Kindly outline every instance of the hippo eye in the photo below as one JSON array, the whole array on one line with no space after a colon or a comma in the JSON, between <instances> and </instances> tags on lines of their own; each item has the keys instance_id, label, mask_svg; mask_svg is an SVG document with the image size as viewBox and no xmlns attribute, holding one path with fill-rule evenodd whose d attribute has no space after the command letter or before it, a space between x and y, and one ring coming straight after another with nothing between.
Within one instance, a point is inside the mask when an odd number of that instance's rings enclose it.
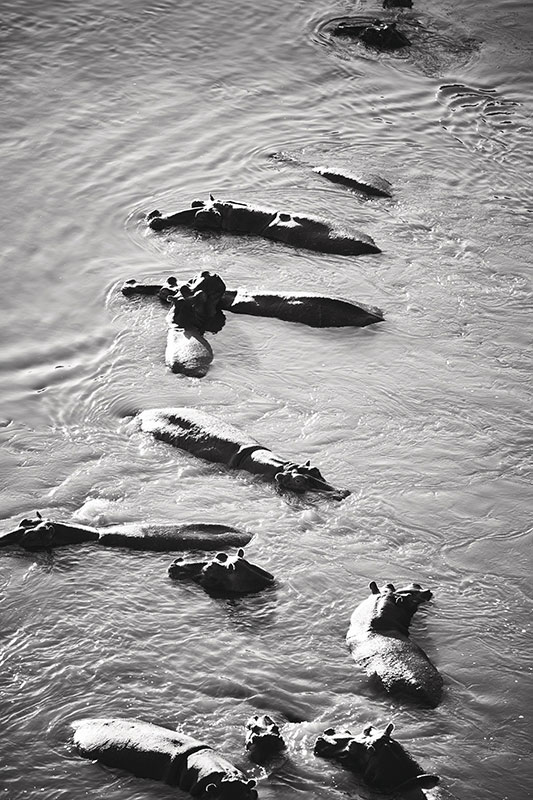
<instances>
[{"instance_id":1,"label":"hippo eye","mask_svg":"<svg viewBox=\"0 0 533 800\"><path fill-rule=\"evenodd\" d=\"M334 735L335 731L335 729L333 728L329 728L324 731L324 735L329 736L330 736Z\"/></svg>"}]
</instances>

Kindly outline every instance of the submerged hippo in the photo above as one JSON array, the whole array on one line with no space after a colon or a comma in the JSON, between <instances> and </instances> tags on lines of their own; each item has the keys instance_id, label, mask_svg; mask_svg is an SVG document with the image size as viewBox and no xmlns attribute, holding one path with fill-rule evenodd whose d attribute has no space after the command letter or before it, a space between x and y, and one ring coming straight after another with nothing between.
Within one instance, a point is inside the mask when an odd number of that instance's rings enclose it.
<instances>
[{"instance_id":1,"label":"submerged hippo","mask_svg":"<svg viewBox=\"0 0 533 800\"><path fill-rule=\"evenodd\" d=\"M287 490L302 494L308 491L323 494L334 500L342 500L350 494L349 490L335 488L326 482L317 468L311 467L309 462L303 465L299 465L280 457L237 428L214 416L196 409L182 408L148 409L139 415L141 429L159 439L209 461L226 464L230 468L247 470L252 473L261 475L273 481L280 491Z\"/></svg>"},{"instance_id":2,"label":"submerged hippo","mask_svg":"<svg viewBox=\"0 0 533 800\"><path fill-rule=\"evenodd\" d=\"M361 41L368 46L381 50L387 51L399 49L410 46L411 42L401 31L397 29L395 22L388 22L377 19L369 22L355 19L347 19L336 24L332 31L333 35L355 38Z\"/></svg>"},{"instance_id":3,"label":"submerged hippo","mask_svg":"<svg viewBox=\"0 0 533 800\"><path fill-rule=\"evenodd\" d=\"M172 786L176 786L198 798L214 800L257 800L256 780L248 778L225 758L208 745L188 735L138 720L116 718L98 719L83 719L74 723L74 745L81 756L98 761L108 766L126 770L139 777L160 780Z\"/></svg>"},{"instance_id":4,"label":"submerged hippo","mask_svg":"<svg viewBox=\"0 0 533 800\"><path fill-rule=\"evenodd\" d=\"M279 727L268 714L250 716L245 725L245 746L251 760L258 764L264 764L271 761L274 757L280 754L286 747L285 743L281 735Z\"/></svg>"},{"instance_id":5,"label":"submerged hippo","mask_svg":"<svg viewBox=\"0 0 533 800\"><path fill-rule=\"evenodd\" d=\"M37 511L36 517L28 519L23 519L15 530L0 535L0 547L11 545L18 545L28 550L44 549L92 541L110 547L125 547L136 550L155 551L180 551L190 549L200 549L211 550L226 547L238 547L246 544L252 539L252 534L229 526L212 523L201 523L177 524L155 523L150 524L128 523L107 527L101 531L87 526L44 519Z\"/></svg>"},{"instance_id":6,"label":"submerged hippo","mask_svg":"<svg viewBox=\"0 0 533 800\"><path fill-rule=\"evenodd\" d=\"M240 314L265 317L300 323L316 328L331 327L364 327L384 320L383 312L375 306L367 306L361 303L357 305L347 300L315 293L303 292L273 292L247 289L231 290L226 289L220 302L220 310ZM178 283L176 277L170 276L165 284L144 284L133 279L125 282L122 287L122 293L126 296L132 296L136 294L158 296L165 303L172 302L172 290Z\"/></svg>"},{"instance_id":7,"label":"submerged hippo","mask_svg":"<svg viewBox=\"0 0 533 800\"><path fill-rule=\"evenodd\" d=\"M441 699L443 682L442 677L422 649L409 638L409 624L419 605L432 597L431 591L422 589L416 582L399 590L389 583L380 591L374 580L370 584L371 595L353 611L346 640L354 659L370 677L377 677L388 692L405 694L430 707L436 707Z\"/></svg>"},{"instance_id":8,"label":"submerged hippo","mask_svg":"<svg viewBox=\"0 0 533 800\"><path fill-rule=\"evenodd\" d=\"M172 227L183 226L198 230L211 230L239 234L255 235L294 246L326 253L333 253L343 255L356 255L381 252L371 237L358 231L345 231L333 224L319 219L285 213L232 201L216 201L211 195L208 201L193 201L192 207L164 217L157 209L148 215L148 225L157 232Z\"/></svg>"},{"instance_id":9,"label":"submerged hippo","mask_svg":"<svg viewBox=\"0 0 533 800\"><path fill-rule=\"evenodd\" d=\"M370 787L385 792L396 792L407 791L415 788L424 789L433 788L439 781L439 776L426 774L419 765L391 735L395 725L391 723L383 730L374 729L372 725L367 726L360 735L353 736L349 730L337 731L333 728L328 729L316 740L314 753L319 756L338 761L343 767L361 775L363 779Z\"/></svg>"},{"instance_id":10,"label":"submerged hippo","mask_svg":"<svg viewBox=\"0 0 533 800\"><path fill-rule=\"evenodd\" d=\"M169 567L169 576L174 579L190 578L199 584L210 594L218 596L227 596L256 593L274 585L274 576L256 565L250 563L244 557L244 551L241 547L233 557L221 552L217 554L214 558L207 561L196 561L192 559L176 559Z\"/></svg>"}]
</instances>

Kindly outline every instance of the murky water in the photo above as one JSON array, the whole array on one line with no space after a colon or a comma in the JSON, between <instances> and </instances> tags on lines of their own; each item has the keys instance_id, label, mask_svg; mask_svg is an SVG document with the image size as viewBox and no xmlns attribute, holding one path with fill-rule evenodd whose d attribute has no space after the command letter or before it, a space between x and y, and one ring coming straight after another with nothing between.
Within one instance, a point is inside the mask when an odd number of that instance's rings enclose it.
<instances>
[{"instance_id":1,"label":"murky water","mask_svg":"<svg viewBox=\"0 0 533 800\"><path fill-rule=\"evenodd\" d=\"M125 520L210 521L243 526L256 533L246 555L278 577L277 589L231 602L209 598L195 585L171 583L165 574L171 556L82 546L41 554L1 551L1 789L5 798L171 798L176 790L101 768L74 755L68 743L70 721L83 715L132 716L184 727L244 765L242 724L258 708L286 722L290 760L260 784L260 798L338 798L371 795L354 777L312 755L313 738L327 726L394 721L398 738L443 784L428 795L479 800L521 800L531 794L531 368L532 56L532 16L527 0L425 2L404 15L414 45L407 55L379 55L329 36L327 21L352 14L376 16L375 6L325 2L139 2L58 0L40 4L20 1L2 3L2 219L2 485L0 505L3 530L33 509L98 525ZM164 368L165 312L153 301L124 299L117 289L126 278L189 277L201 269L218 270L231 287L324 291L383 307L387 322L372 329L312 329L273 320L232 316L213 342L215 361L205 380L175 377ZM388 699L366 684L343 644L350 614L371 581L418 581L434 591L434 601L415 618L413 634L442 672L447 690L440 708L425 711ZM233 474L146 439L131 420L143 408L186 404L219 414L289 459L312 459L333 484L353 490L343 503L287 501L251 475ZM383 254L351 258L292 250L265 240L149 234L142 219L154 206L168 212L208 193L357 224L375 238ZM300 166L269 157L282 150L303 162L376 171L395 185L394 199L366 201Z\"/></svg>"}]
</instances>

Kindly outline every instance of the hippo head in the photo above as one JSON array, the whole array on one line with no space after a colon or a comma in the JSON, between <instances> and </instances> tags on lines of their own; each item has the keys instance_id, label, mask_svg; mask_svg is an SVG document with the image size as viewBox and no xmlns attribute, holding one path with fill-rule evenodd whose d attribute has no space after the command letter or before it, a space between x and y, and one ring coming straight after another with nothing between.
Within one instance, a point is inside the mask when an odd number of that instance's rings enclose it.
<instances>
[{"instance_id":1,"label":"hippo head","mask_svg":"<svg viewBox=\"0 0 533 800\"><path fill-rule=\"evenodd\" d=\"M301 465L290 463L285 464L276 474L274 477L277 487L280 491L289 490L299 494L309 491L326 495L332 499L341 501L351 493L347 490L343 489L338 489L327 483L317 468L311 466L309 460L305 464Z\"/></svg>"},{"instance_id":2,"label":"hippo head","mask_svg":"<svg viewBox=\"0 0 533 800\"><path fill-rule=\"evenodd\" d=\"M247 780L236 778L222 777L221 781L217 784L212 783L207 785L201 797L211 800L255 800L258 796L257 792L255 788L257 784L256 780L252 778Z\"/></svg>"},{"instance_id":3,"label":"hippo head","mask_svg":"<svg viewBox=\"0 0 533 800\"><path fill-rule=\"evenodd\" d=\"M274 576L261 568L248 562L244 557L244 551L241 547L234 556L230 556L226 553L219 553L203 567L199 581L205 589L211 592L225 594L244 594L258 592L274 583Z\"/></svg>"},{"instance_id":4,"label":"hippo head","mask_svg":"<svg viewBox=\"0 0 533 800\"><path fill-rule=\"evenodd\" d=\"M354 738L350 730L337 730L333 728L328 728L317 738L314 748L314 753L319 756L339 760L342 764L348 752L349 746Z\"/></svg>"},{"instance_id":5,"label":"hippo head","mask_svg":"<svg viewBox=\"0 0 533 800\"><path fill-rule=\"evenodd\" d=\"M221 230L223 221L222 215L212 195L210 195L209 202L194 207L198 207L198 210L195 215L193 227L198 229ZM199 203L200 201L193 201Z\"/></svg>"},{"instance_id":6,"label":"hippo head","mask_svg":"<svg viewBox=\"0 0 533 800\"><path fill-rule=\"evenodd\" d=\"M254 715L248 719L245 725L245 748L249 751L251 759L259 763L286 748L278 726L270 716L266 715Z\"/></svg>"},{"instance_id":7,"label":"hippo head","mask_svg":"<svg viewBox=\"0 0 533 800\"><path fill-rule=\"evenodd\" d=\"M425 774L417 763L391 735L394 729L393 723L389 723L383 730L376 729L372 725L368 725L359 736L355 737L349 745L348 750L358 770L362 771L365 782L369 785L385 791L390 790L407 790L415 787L422 788L433 788L439 781L438 776Z\"/></svg>"},{"instance_id":8,"label":"hippo head","mask_svg":"<svg viewBox=\"0 0 533 800\"><path fill-rule=\"evenodd\" d=\"M37 524L32 527L25 528L21 536L20 542L21 546L27 549L45 549L54 545L55 541L55 528L52 522L45 520L40 520ZM25 523L27 520L23 520Z\"/></svg>"},{"instance_id":9,"label":"hippo head","mask_svg":"<svg viewBox=\"0 0 533 800\"><path fill-rule=\"evenodd\" d=\"M372 621L372 627L377 630L393 628L402 632L407 635L410 622L419 605L430 600L432 596L431 590L422 590L421 584L416 583L397 589L390 582L381 591L374 580L369 585L372 595L377 595L376 599L375 614Z\"/></svg>"}]
</instances>

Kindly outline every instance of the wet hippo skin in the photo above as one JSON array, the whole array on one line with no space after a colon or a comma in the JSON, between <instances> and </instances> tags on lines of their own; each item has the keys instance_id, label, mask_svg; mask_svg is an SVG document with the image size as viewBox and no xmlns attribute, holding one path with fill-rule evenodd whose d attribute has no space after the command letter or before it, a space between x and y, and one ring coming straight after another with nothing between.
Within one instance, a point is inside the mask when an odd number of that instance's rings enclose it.
<instances>
[{"instance_id":1,"label":"wet hippo skin","mask_svg":"<svg viewBox=\"0 0 533 800\"><path fill-rule=\"evenodd\" d=\"M357 255L381 252L371 237L361 232L353 230L345 230L334 224L320 219L299 215L290 214L234 201L216 201L211 195L208 201L194 201L192 207L164 217L157 209L148 215L148 224L154 231L160 231L170 228L183 226L197 230L210 230L238 234L256 235L296 247L309 249L321 252L343 255Z\"/></svg>"},{"instance_id":2,"label":"wet hippo skin","mask_svg":"<svg viewBox=\"0 0 533 800\"><path fill-rule=\"evenodd\" d=\"M302 494L308 491L321 494L335 500L342 500L350 494L349 490L335 488L325 481L319 470L308 463L299 465L278 456L236 427L209 413L191 408L175 408L149 409L139 415L141 429L156 438L211 462L222 463L233 469L242 469L262 476L274 482L278 489Z\"/></svg>"},{"instance_id":3,"label":"wet hippo skin","mask_svg":"<svg viewBox=\"0 0 533 800\"><path fill-rule=\"evenodd\" d=\"M422 590L418 583L399 589L388 583L380 592L375 582L370 582L371 595L353 611L346 640L356 663L361 666L369 677L376 677L388 692L405 695L424 705L435 707L441 701L443 682L442 677L422 649L409 638L409 624L420 604L429 600L433 596L429 590Z\"/></svg>"},{"instance_id":4,"label":"wet hippo skin","mask_svg":"<svg viewBox=\"0 0 533 800\"><path fill-rule=\"evenodd\" d=\"M249 779L226 759L208 745L183 733L134 719L109 718L81 719L73 724L74 732L73 741L78 753L85 758L96 760L108 766L126 770L139 777L159 780L188 792L196 798L215 800L256 800L255 779Z\"/></svg>"}]
</instances>

